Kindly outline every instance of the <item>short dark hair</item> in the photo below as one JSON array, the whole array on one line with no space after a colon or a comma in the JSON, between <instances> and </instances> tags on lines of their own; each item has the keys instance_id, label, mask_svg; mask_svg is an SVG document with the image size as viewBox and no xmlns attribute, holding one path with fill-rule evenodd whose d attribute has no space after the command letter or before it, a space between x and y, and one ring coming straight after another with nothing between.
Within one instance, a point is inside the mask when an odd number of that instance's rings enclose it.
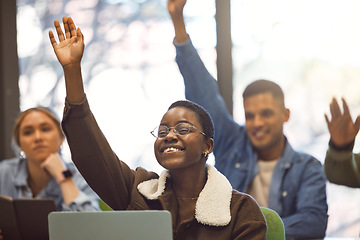
<instances>
[{"instance_id":1,"label":"short dark hair","mask_svg":"<svg viewBox=\"0 0 360 240\"><path fill-rule=\"evenodd\" d=\"M257 80L249 84L245 89L243 93L243 98L244 100L249 97L262 93L268 92L272 94L274 98L281 99L284 103L284 94L280 86L274 82L268 80L260 79L262 80Z\"/></svg>"},{"instance_id":2,"label":"short dark hair","mask_svg":"<svg viewBox=\"0 0 360 240\"><path fill-rule=\"evenodd\" d=\"M189 109L196 113L198 117L199 121L203 128L203 132L204 132L207 138L214 138L214 125L212 120L209 114L204 108L197 104L193 102L186 100L180 100L171 104L169 108L167 109L169 110L176 107L184 107Z\"/></svg>"}]
</instances>

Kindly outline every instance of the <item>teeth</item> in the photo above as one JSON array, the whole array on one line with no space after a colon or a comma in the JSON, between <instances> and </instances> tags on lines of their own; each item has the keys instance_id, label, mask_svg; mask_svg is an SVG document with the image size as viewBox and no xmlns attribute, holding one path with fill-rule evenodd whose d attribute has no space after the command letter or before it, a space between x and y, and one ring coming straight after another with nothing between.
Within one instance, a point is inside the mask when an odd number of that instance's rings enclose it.
<instances>
[{"instance_id":1,"label":"teeth","mask_svg":"<svg viewBox=\"0 0 360 240\"><path fill-rule=\"evenodd\" d=\"M170 152L174 152L181 151L179 149L172 147L168 148L163 151L166 153Z\"/></svg>"},{"instance_id":2,"label":"teeth","mask_svg":"<svg viewBox=\"0 0 360 240\"><path fill-rule=\"evenodd\" d=\"M257 132L254 134L256 137L261 137L265 135L265 133L261 131Z\"/></svg>"}]
</instances>

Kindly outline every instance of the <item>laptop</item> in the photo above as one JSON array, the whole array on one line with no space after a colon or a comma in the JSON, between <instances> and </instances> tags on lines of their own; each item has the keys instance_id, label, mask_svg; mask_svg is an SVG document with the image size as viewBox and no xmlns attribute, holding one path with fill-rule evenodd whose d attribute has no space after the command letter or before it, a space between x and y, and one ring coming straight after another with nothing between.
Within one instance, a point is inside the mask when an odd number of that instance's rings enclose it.
<instances>
[{"instance_id":1,"label":"laptop","mask_svg":"<svg viewBox=\"0 0 360 240\"><path fill-rule=\"evenodd\" d=\"M45 240L49 239L48 226L48 214L53 211L56 211L55 202L51 199L12 199L11 197L0 195L0 226L4 239L19 240Z\"/></svg>"},{"instance_id":2,"label":"laptop","mask_svg":"<svg viewBox=\"0 0 360 240\"><path fill-rule=\"evenodd\" d=\"M172 240L172 223L170 211L160 210L147 210L145 211L115 211L93 212L54 212L49 214L48 219L50 240L84 240L95 239L118 240L141 240L145 239L150 240Z\"/></svg>"}]
</instances>

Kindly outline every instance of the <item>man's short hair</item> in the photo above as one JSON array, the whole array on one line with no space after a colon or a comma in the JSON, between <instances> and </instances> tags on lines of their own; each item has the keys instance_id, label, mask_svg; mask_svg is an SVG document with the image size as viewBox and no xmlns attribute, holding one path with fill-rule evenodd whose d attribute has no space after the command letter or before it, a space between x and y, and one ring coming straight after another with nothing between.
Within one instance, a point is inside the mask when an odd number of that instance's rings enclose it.
<instances>
[{"instance_id":1,"label":"man's short hair","mask_svg":"<svg viewBox=\"0 0 360 240\"><path fill-rule=\"evenodd\" d=\"M260 79L262 80L257 80L249 84L245 89L243 93L243 98L244 100L249 97L259 94L268 92L272 94L274 98L281 99L284 103L284 94L280 86L274 82L267 80Z\"/></svg>"}]
</instances>

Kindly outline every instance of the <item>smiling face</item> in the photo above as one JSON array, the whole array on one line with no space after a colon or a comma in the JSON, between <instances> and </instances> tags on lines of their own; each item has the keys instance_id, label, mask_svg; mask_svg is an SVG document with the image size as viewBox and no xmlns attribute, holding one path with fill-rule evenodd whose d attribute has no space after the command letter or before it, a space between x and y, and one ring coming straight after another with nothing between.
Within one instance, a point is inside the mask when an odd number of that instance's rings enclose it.
<instances>
[{"instance_id":1,"label":"smiling face","mask_svg":"<svg viewBox=\"0 0 360 240\"><path fill-rule=\"evenodd\" d=\"M194 128L190 128L190 133L183 135L177 135L172 128L170 131L164 138L157 138L154 144L154 150L156 158L160 165L169 170L183 169L185 168L197 166L204 168L206 160L205 161L204 152L210 153L212 150L212 139L207 138L197 130ZM175 107L166 112L162 119L160 124L168 127L173 127L179 123L186 123L197 128L201 131L203 131L203 127L201 125L195 112L185 107Z\"/></svg>"},{"instance_id":2,"label":"smiling face","mask_svg":"<svg viewBox=\"0 0 360 240\"><path fill-rule=\"evenodd\" d=\"M48 157L50 153L54 153L58 152L63 141L63 138L59 131L59 130L54 121L46 114L40 111L31 111L24 117L19 126L18 138L20 147L24 152L26 156L29 161L35 161L39 163L43 161Z\"/></svg>"},{"instance_id":3,"label":"smiling face","mask_svg":"<svg viewBox=\"0 0 360 240\"><path fill-rule=\"evenodd\" d=\"M260 157L266 160L266 158L274 159L280 157L283 151L284 145L283 124L289 120L289 110L285 108L282 100L274 97L270 92L264 92L248 97L244 100L244 105L246 124L246 130L247 134Z\"/></svg>"}]
</instances>

